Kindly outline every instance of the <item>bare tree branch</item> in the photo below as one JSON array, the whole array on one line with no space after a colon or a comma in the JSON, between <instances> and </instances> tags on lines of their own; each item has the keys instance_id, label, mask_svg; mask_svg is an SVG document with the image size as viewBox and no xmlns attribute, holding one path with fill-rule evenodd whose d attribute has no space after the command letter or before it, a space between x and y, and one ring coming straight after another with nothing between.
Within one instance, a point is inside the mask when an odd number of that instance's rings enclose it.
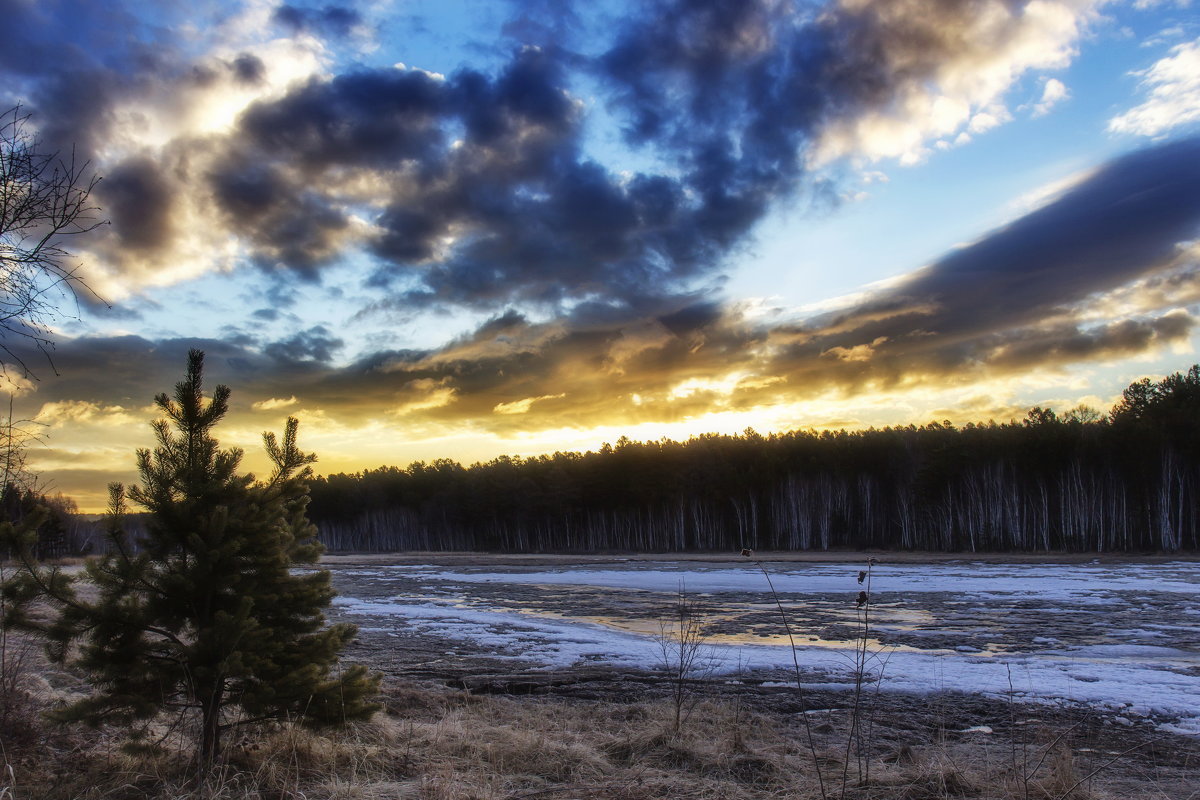
<instances>
[{"instance_id":1,"label":"bare tree branch","mask_svg":"<svg viewBox=\"0 0 1200 800\"><path fill-rule=\"evenodd\" d=\"M78 162L73 150L69 156L43 150L37 134L30 131L29 116L18 105L0 115L0 356L26 376L34 377L20 351L29 344L45 355L51 368L51 323L64 316L61 305L64 300L74 301L81 289L96 296L79 275L79 269L63 241L69 237L89 232L108 222L97 217L98 208L91 204L91 194L100 179L91 173L89 161Z\"/></svg>"}]
</instances>

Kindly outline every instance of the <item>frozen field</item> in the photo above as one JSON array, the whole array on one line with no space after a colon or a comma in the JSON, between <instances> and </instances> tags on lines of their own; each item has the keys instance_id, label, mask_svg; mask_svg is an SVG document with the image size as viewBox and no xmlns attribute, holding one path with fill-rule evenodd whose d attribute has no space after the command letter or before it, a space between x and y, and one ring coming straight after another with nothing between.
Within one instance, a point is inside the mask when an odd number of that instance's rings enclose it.
<instances>
[{"instance_id":1,"label":"frozen field","mask_svg":"<svg viewBox=\"0 0 1200 800\"><path fill-rule=\"evenodd\" d=\"M1116 712L1118 721L1149 717L1170 731L1200 734L1200 564L1001 564L964 562L874 566L870 626L871 669L885 690L977 692L1037 702L1082 703ZM706 655L715 672L792 681L792 651L765 575L752 563L614 561L601 565L534 567L343 566L334 569L338 611L372 637L429 637L444 638L447 656L466 646L533 668L559 669L581 663L606 663L629 668L655 668L662 660L661 632L681 595L697 603L706 626ZM862 629L855 603L859 564L769 564L770 578L787 614L805 684L835 689L849 680L853 641Z\"/></svg>"}]
</instances>

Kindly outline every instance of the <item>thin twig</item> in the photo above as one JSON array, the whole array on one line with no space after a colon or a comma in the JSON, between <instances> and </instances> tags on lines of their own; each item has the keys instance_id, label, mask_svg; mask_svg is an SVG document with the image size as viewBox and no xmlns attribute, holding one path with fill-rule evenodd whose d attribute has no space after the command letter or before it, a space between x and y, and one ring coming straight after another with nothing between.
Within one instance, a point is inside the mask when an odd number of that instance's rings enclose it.
<instances>
[{"instance_id":1,"label":"thin twig","mask_svg":"<svg viewBox=\"0 0 1200 800\"><path fill-rule=\"evenodd\" d=\"M1160 736L1137 744L1115 755L1107 761L1094 769L1085 776L1077 781L1059 796L1057 800L1066 800L1075 789L1095 776L1122 757L1136 750L1167 738L1166 736Z\"/></svg>"},{"instance_id":2,"label":"thin twig","mask_svg":"<svg viewBox=\"0 0 1200 800\"><path fill-rule=\"evenodd\" d=\"M1054 747L1067 735L1084 723L1081 721L1062 731L1049 743L1044 748L1042 754L1037 763L1028 773L1030 777L1034 777Z\"/></svg>"},{"instance_id":3,"label":"thin twig","mask_svg":"<svg viewBox=\"0 0 1200 800\"><path fill-rule=\"evenodd\" d=\"M774 586L770 574L761 560L754 556L752 550L746 549L743 554L752 557L754 561L766 579L789 641L791 654L793 662L797 693L803 705L807 705L807 700L801 685L801 672L798 660L797 649L794 637L779 595ZM822 800L827 800L827 794L818 756L811 724L807 713L801 713L806 733L807 742L810 752L814 769L817 776Z\"/></svg>"}]
</instances>

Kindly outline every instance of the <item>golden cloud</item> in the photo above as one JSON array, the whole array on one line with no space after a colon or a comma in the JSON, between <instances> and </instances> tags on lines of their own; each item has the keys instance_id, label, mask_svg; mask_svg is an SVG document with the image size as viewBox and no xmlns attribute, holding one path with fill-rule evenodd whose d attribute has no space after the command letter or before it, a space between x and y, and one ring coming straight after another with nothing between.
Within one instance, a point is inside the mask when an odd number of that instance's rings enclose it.
<instances>
[{"instance_id":1,"label":"golden cloud","mask_svg":"<svg viewBox=\"0 0 1200 800\"><path fill-rule=\"evenodd\" d=\"M257 411L271 411L295 406L299 401L295 394L287 398L271 398L266 400L254 402L251 407Z\"/></svg>"}]
</instances>

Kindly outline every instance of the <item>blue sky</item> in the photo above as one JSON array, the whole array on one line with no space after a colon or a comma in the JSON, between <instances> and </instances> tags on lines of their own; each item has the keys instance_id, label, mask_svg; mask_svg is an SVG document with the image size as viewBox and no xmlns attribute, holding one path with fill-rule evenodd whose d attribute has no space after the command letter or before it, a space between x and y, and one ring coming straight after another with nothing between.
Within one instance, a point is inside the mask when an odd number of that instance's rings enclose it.
<instances>
[{"instance_id":1,"label":"blue sky","mask_svg":"<svg viewBox=\"0 0 1200 800\"><path fill-rule=\"evenodd\" d=\"M468 460L598 446L605 440L729 432L1020 418L1031 405L1107 407L1131 379L1183 369L1195 361L1200 179L1200 13L1184 0L883 0L618 3L416 1L115 3L0 1L14 44L0 52L6 107L20 103L47 146L88 157L102 179L94 198L109 226L67 243L103 304L84 294L54 323L54 370L31 357L32 378L13 374L21 414L40 423L47 444L31 451L31 464L49 484L96 508L108 480L132 478L132 448L149 444L150 398L178 380L189 346L207 351L209 378L235 390L225 439L253 451L259 433L294 413L326 472L444 457Z\"/></svg>"}]
</instances>

